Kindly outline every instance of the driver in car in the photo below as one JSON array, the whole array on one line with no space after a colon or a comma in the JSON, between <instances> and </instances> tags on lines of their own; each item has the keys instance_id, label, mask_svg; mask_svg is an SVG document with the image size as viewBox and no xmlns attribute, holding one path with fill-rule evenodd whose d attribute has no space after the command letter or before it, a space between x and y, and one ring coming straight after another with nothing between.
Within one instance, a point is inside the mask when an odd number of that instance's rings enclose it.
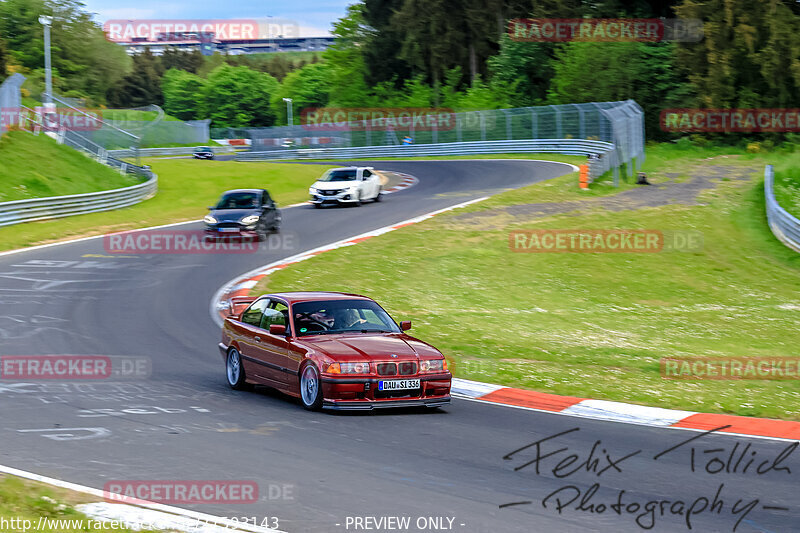
<instances>
[{"instance_id":1,"label":"driver in car","mask_svg":"<svg viewBox=\"0 0 800 533\"><path fill-rule=\"evenodd\" d=\"M360 318L356 310L351 308L339 309L334 312L334 329L349 329L357 325L368 322L364 319Z\"/></svg>"}]
</instances>

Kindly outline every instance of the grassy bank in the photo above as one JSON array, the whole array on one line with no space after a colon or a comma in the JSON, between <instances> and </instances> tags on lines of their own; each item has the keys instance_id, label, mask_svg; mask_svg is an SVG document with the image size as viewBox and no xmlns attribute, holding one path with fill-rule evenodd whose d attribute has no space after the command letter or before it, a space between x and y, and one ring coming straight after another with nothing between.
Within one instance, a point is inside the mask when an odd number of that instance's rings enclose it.
<instances>
[{"instance_id":1,"label":"grassy bank","mask_svg":"<svg viewBox=\"0 0 800 533\"><path fill-rule=\"evenodd\" d=\"M599 184L589 196L578 191L572 175L496 196L484 202L353 246L329 252L271 275L254 291L291 290L342 290L376 297L397 319L414 319L414 333L437 346L454 361L456 376L555 393L702 411L800 419L800 384L796 381L680 381L661 378L660 359L667 356L708 356L722 359L736 356L795 357L800 343L800 257L776 241L765 224L762 179L764 164L771 162L784 169L800 163L800 156L749 154L662 145L650 147L645 170L654 186L646 189L655 200L636 204L640 188L626 187L621 193ZM692 252L632 253L513 253L508 245L509 230L538 228L633 228L702 231L703 250ZM704 178L710 186L693 190ZM552 212L538 205L550 203ZM358 272L358 276L336 274Z\"/></svg>"},{"instance_id":2,"label":"grassy bank","mask_svg":"<svg viewBox=\"0 0 800 533\"><path fill-rule=\"evenodd\" d=\"M56 141L44 135L35 136L29 133L20 131L12 131L0 138L0 202L5 202L40 197L86 193L123 187L139 183L134 177L121 175L113 170L98 163L69 147L57 144Z\"/></svg>"}]
</instances>

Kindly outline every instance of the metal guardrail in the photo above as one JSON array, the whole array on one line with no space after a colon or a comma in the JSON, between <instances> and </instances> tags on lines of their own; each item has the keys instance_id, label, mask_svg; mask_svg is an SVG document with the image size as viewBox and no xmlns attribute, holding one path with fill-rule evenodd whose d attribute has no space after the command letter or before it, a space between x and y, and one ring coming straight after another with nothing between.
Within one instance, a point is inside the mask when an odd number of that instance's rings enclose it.
<instances>
[{"instance_id":1,"label":"metal guardrail","mask_svg":"<svg viewBox=\"0 0 800 533\"><path fill-rule=\"evenodd\" d=\"M171 156L192 155L196 147L173 147L169 148L143 148L138 150L139 157L158 156ZM132 157L136 157L136 152L131 149L120 149L116 150L107 150L109 155L117 158ZM211 148L214 153L233 153L236 151L233 147L227 146L216 146Z\"/></svg>"},{"instance_id":2,"label":"metal guardrail","mask_svg":"<svg viewBox=\"0 0 800 533\"><path fill-rule=\"evenodd\" d=\"M157 176L149 172L149 178L146 182L123 188L113 190L64 196L29 199L0 203L0 227L24 222L28 222L110 210L129 206L140 202L154 195L157 190Z\"/></svg>"},{"instance_id":3,"label":"metal guardrail","mask_svg":"<svg viewBox=\"0 0 800 533\"><path fill-rule=\"evenodd\" d=\"M788 247L800 253L800 221L779 205L774 195L774 169L772 165L767 165L765 169L765 181L764 185L767 217L770 228L773 234Z\"/></svg>"},{"instance_id":4,"label":"metal guardrail","mask_svg":"<svg viewBox=\"0 0 800 533\"><path fill-rule=\"evenodd\" d=\"M614 159L616 155L614 145L608 142L577 139L528 139L524 140L479 141L433 144L335 148L300 149L251 152L238 152L234 158L238 161L253 161L287 159L338 159L383 157L392 158L427 156L485 154L500 153L558 153L570 155L599 156L589 160L589 176L594 179L609 170L617 163Z\"/></svg>"}]
</instances>

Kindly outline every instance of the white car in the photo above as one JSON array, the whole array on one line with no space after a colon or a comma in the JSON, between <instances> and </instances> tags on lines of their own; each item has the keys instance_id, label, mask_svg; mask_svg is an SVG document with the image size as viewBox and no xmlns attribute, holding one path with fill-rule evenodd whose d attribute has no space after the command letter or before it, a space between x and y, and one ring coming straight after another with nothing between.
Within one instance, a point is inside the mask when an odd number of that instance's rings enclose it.
<instances>
[{"instance_id":1,"label":"white car","mask_svg":"<svg viewBox=\"0 0 800 533\"><path fill-rule=\"evenodd\" d=\"M347 204L360 206L363 201L371 200L376 202L381 200L382 186L379 176L373 171L373 167L344 167L329 170L309 188L310 202L318 208L325 204Z\"/></svg>"}]
</instances>

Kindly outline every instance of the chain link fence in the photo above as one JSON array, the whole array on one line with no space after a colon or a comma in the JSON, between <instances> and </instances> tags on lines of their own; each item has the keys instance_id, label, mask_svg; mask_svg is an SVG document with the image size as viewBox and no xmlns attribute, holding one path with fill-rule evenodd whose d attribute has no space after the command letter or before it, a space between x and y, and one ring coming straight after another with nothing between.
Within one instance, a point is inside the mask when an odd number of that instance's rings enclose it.
<instances>
[{"instance_id":1,"label":"chain link fence","mask_svg":"<svg viewBox=\"0 0 800 533\"><path fill-rule=\"evenodd\" d=\"M645 157L644 115L640 106L632 100L613 102L601 102L451 113L443 125L441 120L432 120L423 128L414 128L415 121L409 120L407 128L395 122L383 121L376 122L367 120L333 124L298 125L266 128L216 128L211 131L212 138L240 138L251 139L250 152L284 150L293 153L300 149L331 148L381 147L401 146L405 144L424 145L441 145L445 152L448 144L465 143L500 141L525 141L533 139L605 141L614 145L612 150L592 155L592 167L601 174L613 170L615 186L619 182L620 168L624 165L629 178L641 167Z\"/></svg>"}]
</instances>

